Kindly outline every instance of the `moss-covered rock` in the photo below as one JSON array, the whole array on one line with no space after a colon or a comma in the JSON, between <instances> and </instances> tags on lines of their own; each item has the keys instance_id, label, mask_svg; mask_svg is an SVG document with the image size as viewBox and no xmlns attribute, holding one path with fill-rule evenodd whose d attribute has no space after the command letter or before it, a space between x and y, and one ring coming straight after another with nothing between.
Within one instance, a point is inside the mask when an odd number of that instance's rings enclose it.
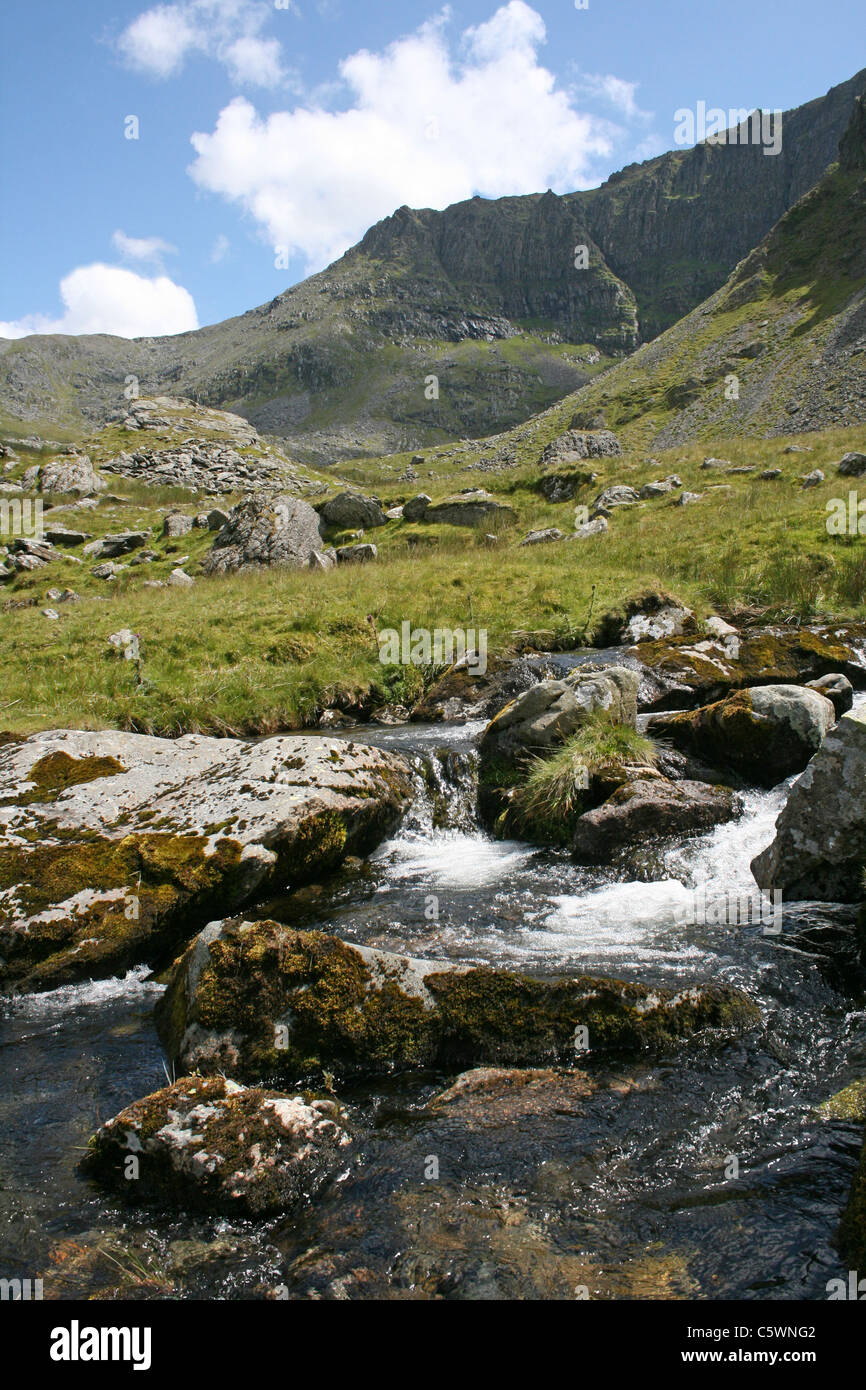
<instances>
[{"instance_id":1,"label":"moss-covered rock","mask_svg":"<svg viewBox=\"0 0 866 1390\"><path fill-rule=\"evenodd\" d=\"M717 986L673 992L615 980L585 977L546 980L488 967L469 967L436 960L418 960L351 944L318 932L295 931L276 922L235 920L210 923L176 965L157 1013L157 1025L166 1050L183 1071L227 1072L245 1080L311 1076L328 1067L344 1075L429 1065L448 1067L487 1063L508 1066L571 1062L588 1044L577 1030L585 1027L591 1052L612 1053L662 1047L704 1028L741 1028L757 1022L758 1009L740 992Z\"/></svg>"},{"instance_id":2,"label":"moss-covered rock","mask_svg":"<svg viewBox=\"0 0 866 1390\"><path fill-rule=\"evenodd\" d=\"M803 769L818 750L835 720L835 711L831 701L816 690L790 685L770 685L738 691L721 700L695 710L656 716L651 723L652 736L672 742L676 747L713 765L732 768L753 785L771 787Z\"/></svg>"},{"instance_id":3,"label":"moss-covered rock","mask_svg":"<svg viewBox=\"0 0 866 1390\"><path fill-rule=\"evenodd\" d=\"M80 1167L100 1184L133 1200L256 1217L289 1211L311 1197L343 1159L350 1139L334 1102L243 1087L222 1077L205 1079L192 1076L133 1103L102 1126L92 1138Z\"/></svg>"},{"instance_id":4,"label":"moss-covered rock","mask_svg":"<svg viewBox=\"0 0 866 1390\"><path fill-rule=\"evenodd\" d=\"M336 740L282 737L255 744L190 735L174 741L112 731L89 733L69 731L42 734L0 745L0 986L8 990L45 989L84 978L105 976L139 963L155 963L216 913L239 908L271 885L282 889L332 870L348 855L368 852L396 823L412 792L410 767L398 756Z\"/></svg>"},{"instance_id":5,"label":"moss-covered rock","mask_svg":"<svg viewBox=\"0 0 866 1390\"><path fill-rule=\"evenodd\" d=\"M802 684L831 673L841 672L860 690L866 683L866 672L857 655L866 633L862 624L819 629L767 630L744 635L733 633L697 641L688 637L670 638L641 642L627 650L645 666L648 678L641 694L641 706L647 710L662 710L716 701L735 690L766 684Z\"/></svg>"}]
</instances>

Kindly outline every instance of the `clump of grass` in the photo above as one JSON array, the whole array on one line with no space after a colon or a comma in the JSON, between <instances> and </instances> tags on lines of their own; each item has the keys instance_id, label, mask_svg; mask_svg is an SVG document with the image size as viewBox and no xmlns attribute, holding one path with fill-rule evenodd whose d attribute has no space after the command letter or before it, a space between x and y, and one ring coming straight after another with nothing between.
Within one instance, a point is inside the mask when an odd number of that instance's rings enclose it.
<instances>
[{"instance_id":1,"label":"clump of grass","mask_svg":"<svg viewBox=\"0 0 866 1390\"><path fill-rule=\"evenodd\" d=\"M585 810L592 799L592 785L618 777L626 766L653 767L657 759L657 752L653 741L629 726L614 721L607 711L596 711L577 732L550 757L534 759L524 782L513 794L511 810L515 824L533 835L555 843L565 843L569 839L575 818Z\"/></svg>"}]
</instances>

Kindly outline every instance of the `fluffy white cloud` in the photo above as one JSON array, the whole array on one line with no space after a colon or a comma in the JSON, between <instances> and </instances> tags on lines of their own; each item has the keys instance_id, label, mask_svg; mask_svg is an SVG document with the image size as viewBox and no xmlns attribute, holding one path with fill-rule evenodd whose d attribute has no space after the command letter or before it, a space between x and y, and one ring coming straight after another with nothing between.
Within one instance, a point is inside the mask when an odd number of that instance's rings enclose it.
<instances>
[{"instance_id":1,"label":"fluffy white cloud","mask_svg":"<svg viewBox=\"0 0 866 1390\"><path fill-rule=\"evenodd\" d=\"M76 268L60 282L60 297L65 308L61 318L52 318L47 315L29 315L15 321L0 323L0 338L18 338L35 333L87 334L104 333L128 338L172 334L198 328L198 320L194 301L188 291L164 275L148 278L127 269L98 263Z\"/></svg>"},{"instance_id":2,"label":"fluffy white cloud","mask_svg":"<svg viewBox=\"0 0 866 1390\"><path fill-rule=\"evenodd\" d=\"M270 87L278 85L286 76L281 59L281 45L277 38L260 38L261 31L274 16L274 6L259 0L180 0L174 4L159 4L145 11L129 24L118 40L119 50L130 66L151 76L164 79L179 75L189 57L195 54L205 55L223 64L233 82L238 85ZM295 11L294 3L279 7Z\"/></svg>"},{"instance_id":3,"label":"fluffy white cloud","mask_svg":"<svg viewBox=\"0 0 866 1390\"><path fill-rule=\"evenodd\" d=\"M125 259L159 263L164 254L176 254L177 248L158 237L142 238L129 237L121 230L116 230L112 238L112 243L121 256Z\"/></svg>"},{"instance_id":4,"label":"fluffy white cloud","mask_svg":"<svg viewBox=\"0 0 866 1390\"><path fill-rule=\"evenodd\" d=\"M342 253L373 223L403 204L442 207L478 193L489 197L543 190L567 191L594 182L593 161L610 156L617 129L610 122L576 109L569 93L557 88L555 76L539 62L538 49L547 37L543 20L524 0L509 0L485 23L466 29L454 51L446 35L449 11L378 53L362 50L342 61L340 72L349 107L335 112L315 103L261 117L249 100L238 97L220 112L213 133L196 133L191 139L197 156L189 170L198 186L230 199L252 215L272 244L304 256L308 270L318 269Z\"/></svg>"}]
</instances>

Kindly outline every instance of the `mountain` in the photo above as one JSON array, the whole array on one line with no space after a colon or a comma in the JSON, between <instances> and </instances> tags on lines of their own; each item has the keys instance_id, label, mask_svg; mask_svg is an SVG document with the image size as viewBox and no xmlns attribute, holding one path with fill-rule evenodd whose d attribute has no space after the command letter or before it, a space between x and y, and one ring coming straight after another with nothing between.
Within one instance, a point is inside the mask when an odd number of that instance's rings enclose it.
<instances>
[{"instance_id":1,"label":"mountain","mask_svg":"<svg viewBox=\"0 0 866 1390\"><path fill-rule=\"evenodd\" d=\"M817 100L784 115L782 149L774 156L751 144L697 145L627 168L593 191L463 202L442 211L401 209L374 227L335 264L251 312L195 332L158 339L42 335L0 344L0 427L9 432L78 430L123 412L125 382L135 375L142 395L185 396L245 415L261 432L279 436L299 460L321 465L349 456L401 452L460 436L481 437L517 424L566 396L699 305L820 177L836 154L856 93L866 87L866 70ZM575 248L586 247L588 266L576 269Z\"/></svg>"}]
</instances>

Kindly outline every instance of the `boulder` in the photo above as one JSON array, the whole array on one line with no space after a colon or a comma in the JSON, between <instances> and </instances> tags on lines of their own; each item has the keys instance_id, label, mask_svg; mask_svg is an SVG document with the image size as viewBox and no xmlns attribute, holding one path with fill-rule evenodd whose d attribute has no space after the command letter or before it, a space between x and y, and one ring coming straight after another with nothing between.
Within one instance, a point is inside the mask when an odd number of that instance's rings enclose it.
<instances>
[{"instance_id":1,"label":"boulder","mask_svg":"<svg viewBox=\"0 0 866 1390\"><path fill-rule=\"evenodd\" d=\"M635 488L625 485L613 485L603 490L596 499L593 508L605 510L622 506L631 506L637 504L639 500L639 495Z\"/></svg>"},{"instance_id":2,"label":"boulder","mask_svg":"<svg viewBox=\"0 0 866 1390\"><path fill-rule=\"evenodd\" d=\"M804 489L813 487L819 485L825 481L825 475L821 469L815 469L801 479L801 484Z\"/></svg>"},{"instance_id":3,"label":"boulder","mask_svg":"<svg viewBox=\"0 0 866 1390\"><path fill-rule=\"evenodd\" d=\"M366 563L375 560L378 555L377 547L369 542L336 548L336 560L339 565L348 564Z\"/></svg>"},{"instance_id":4,"label":"boulder","mask_svg":"<svg viewBox=\"0 0 866 1390\"><path fill-rule=\"evenodd\" d=\"M836 717L832 702L816 690L798 686L771 685L756 687L727 696L722 700L696 710L652 717L650 728L652 736L670 741L676 748L700 758L713 766L732 767L752 784L770 787L803 770L820 747Z\"/></svg>"},{"instance_id":5,"label":"boulder","mask_svg":"<svg viewBox=\"0 0 866 1390\"><path fill-rule=\"evenodd\" d=\"M682 488L682 481L675 475L671 475L664 479L648 483L640 488L638 495L641 500L654 499Z\"/></svg>"},{"instance_id":6,"label":"boulder","mask_svg":"<svg viewBox=\"0 0 866 1390\"><path fill-rule=\"evenodd\" d=\"M838 473L843 476L854 477L860 477L866 474L866 453L852 451L846 453L842 458L838 467Z\"/></svg>"},{"instance_id":7,"label":"boulder","mask_svg":"<svg viewBox=\"0 0 866 1390\"><path fill-rule=\"evenodd\" d=\"M540 458L540 466L568 463L588 458L621 456L622 452L621 444L614 434L608 430L588 431L569 429L546 446Z\"/></svg>"},{"instance_id":8,"label":"boulder","mask_svg":"<svg viewBox=\"0 0 866 1390\"><path fill-rule=\"evenodd\" d=\"M711 703L735 689L778 683L801 684L828 674L843 673L857 689L866 685L866 673L858 651L865 637L862 624L845 627L791 630L767 629L740 636L735 632L698 640L688 636L640 642L626 652L645 668L645 688L641 695L641 707L646 710L679 709L689 705Z\"/></svg>"},{"instance_id":9,"label":"boulder","mask_svg":"<svg viewBox=\"0 0 866 1390\"><path fill-rule=\"evenodd\" d=\"M409 767L399 755L319 737L282 736L255 743L193 735L167 739L115 731L91 732L57 731L0 743L0 983L4 988L46 989L82 978L108 976L143 962L150 963L185 940L217 910L238 910L259 892L331 870L348 854L365 853L395 826L412 793Z\"/></svg>"},{"instance_id":10,"label":"boulder","mask_svg":"<svg viewBox=\"0 0 866 1390\"><path fill-rule=\"evenodd\" d=\"M331 1100L307 1100L303 1096L245 1087L223 1077L187 1078L134 1102L101 1126L91 1139L80 1169L102 1186L132 1201L171 1205L183 1212L193 1209L251 1218L288 1213L307 1202L344 1161L351 1139L340 1120L338 1106Z\"/></svg>"},{"instance_id":11,"label":"boulder","mask_svg":"<svg viewBox=\"0 0 866 1390\"><path fill-rule=\"evenodd\" d=\"M173 511L164 518L162 533L164 537L175 538L182 537L192 530L196 520L192 517L179 511Z\"/></svg>"},{"instance_id":12,"label":"boulder","mask_svg":"<svg viewBox=\"0 0 866 1390\"><path fill-rule=\"evenodd\" d=\"M107 483L95 471L90 459L85 455L76 455L54 460L44 464L35 465L26 471L21 480L23 490L30 492L36 491L44 495L72 494L81 497L90 497L105 490Z\"/></svg>"},{"instance_id":13,"label":"boulder","mask_svg":"<svg viewBox=\"0 0 866 1390\"><path fill-rule=\"evenodd\" d=\"M663 778L638 778L619 787L602 805L578 817L572 841L572 855L579 862L598 865L610 862L622 852L636 849L648 841L702 834L719 824L735 819L741 812L742 804L737 794L727 787L686 780L671 782Z\"/></svg>"},{"instance_id":14,"label":"boulder","mask_svg":"<svg viewBox=\"0 0 866 1390\"><path fill-rule=\"evenodd\" d=\"M421 493L403 505L403 520L410 522L416 522L423 519L427 509L432 504L432 499L429 495Z\"/></svg>"},{"instance_id":15,"label":"boulder","mask_svg":"<svg viewBox=\"0 0 866 1390\"><path fill-rule=\"evenodd\" d=\"M814 689L829 698L833 704L837 718L851 709L853 704L853 686L846 676L840 673L832 673L806 683L807 688Z\"/></svg>"},{"instance_id":16,"label":"boulder","mask_svg":"<svg viewBox=\"0 0 866 1390\"><path fill-rule=\"evenodd\" d=\"M655 608L651 611L639 611L630 614L624 628L620 639L621 643L627 645L646 640L658 640L673 636L681 636L683 632L694 628L695 622L693 612L675 601Z\"/></svg>"},{"instance_id":17,"label":"boulder","mask_svg":"<svg viewBox=\"0 0 866 1390\"><path fill-rule=\"evenodd\" d=\"M842 716L793 788L777 820L773 842L752 861L752 871L760 887L781 889L787 900L811 899L834 902L860 902L863 898L863 867L866 862L866 801L862 795L866 779L866 711L852 711Z\"/></svg>"},{"instance_id":18,"label":"boulder","mask_svg":"<svg viewBox=\"0 0 866 1390\"><path fill-rule=\"evenodd\" d=\"M578 526L572 534L566 537L566 541L587 539L592 536L602 534L608 531L609 527L609 522L604 516L598 516L593 520Z\"/></svg>"},{"instance_id":19,"label":"boulder","mask_svg":"<svg viewBox=\"0 0 866 1390\"><path fill-rule=\"evenodd\" d=\"M536 485L537 489L546 500L551 503L558 503L572 499L583 486L588 485L596 480L598 474L574 470L564 472L552 473L541 478Z\"/></svg>"},{"instance_id":20,"label":"boulder","mask_svg":"<svg viewBox=\"0 0 866 1390\"><path fill-rule=\"evenodd\" d=\"M769 481L779 480L783 475L781 469L775 468L771 468L762 471L759 475L760 480Z\"/></svg>"},{"instance_id":21,"label":"boulder","mask_svg":"<svg viewBox=\"0 0 866 1390\"><path fill-rule=\"evenodd\" d=\"M90 537L89 533L54 525L44 527L43 534L46 540L55 545L73 547L84 544Z\"/></svg>"},{"instance_id":22,"label":"boulder","mask_svg":"<svg viewBox=\"0 0 866 1390\"><path fill-rule=\"evenodd\" d=\"M463 493L427 507L420 519L425 522L474 527L494 520L513 521L516 515L512 507L499 503L491 494L481 489Z\"/></svg>"},{"instance_id":23,"label":"boulder","mask_svg":"<svg viewBox=\"0 0 866 1390\"><path fill-rule=\"evenodd\" d=\"M519 544L522 546L529 546L560 541L565 538L565 533L555 527L539 530L530 531Z\"/></svg>"},{"instance_id":24,"label":"boulder","mask_svg":"<svg viewBox=\"0 0 866 1390\"><path fill-rule=\"evenodd\" d=\"M195 580L180 567L175 567L170 573L166 582L170 587L181 588L188 588L194 585Z\"/></svg>"},{"instance_id":25,"label":"boulder","mask_svg":"<svg viewBox=\"0 0 866 1390\"><path fill-rule=\"evenodd\" d=\"M321 509L321 516L326 525L342 529L353 528L369 529L385 526L387 519L378 500L355 493L344 492L329 500Z\"/></svg>"},{"instance_id":26,"label":"boulder","mask_svg":"<svg viewBox=\"0 0 866 1390\"><path fill-rule=\"evenodd\" d=\"M758 1012L740 993L720 986L677 992L616 980L578 977L544 980L508 971L439 960L420 960L346 942L322 932L299 931L274 921L213 921L191 944L175 966L165 995L156 1008L157 1026L166 1051L182 1072L227 1073L244 1080L314 1075L324 1068L345 1075L427 1066L445 1068L470 1065L520 1066L575 1060L577 1028L587 1028L589 1050L602 1054L662 1045L707 1026L749 1027Z\"/></svg>"},{"instance_id":27,"label":"boulder","mask_svg":"<svg viewBox=\"0 0 866 1390\"><path fill-rule=\"evenodd\" d=\"M84 554L102 560L113 559L131 552L147 543L151 538L150 531L127 531L122 533L110 534L91 542L84 547Z\"/></svg>"},{"instance_id":28,"label":"boulder","mask_svg":"<svg viewBox=\"0 0 866 1390\"><path fill-rule=\"evenodd\" d=\"M597 710L607 710L614 720L634 726L636 719L639 676L636 671L625 667L611 666L598 671L587 672L578 668L565 679L541 681L504 707L487 726L480 744L482 763L497 760L513 761L563 743Z\"/></svg>"},{"instance_id":29,"label":"boulder","mask_svg":"<svg viewBox=\"0 0 866 1390\"><path fill-rule=\"evenodd\" d=\"M210 574L252 570L270 567L307 568L314 553L322 550L322 542L319 516L310 504L302 500L283 494L276 497L251 496L236 506L215 539L212 549L202 562L203 572Z\"/></svg>"}]
</instances>

